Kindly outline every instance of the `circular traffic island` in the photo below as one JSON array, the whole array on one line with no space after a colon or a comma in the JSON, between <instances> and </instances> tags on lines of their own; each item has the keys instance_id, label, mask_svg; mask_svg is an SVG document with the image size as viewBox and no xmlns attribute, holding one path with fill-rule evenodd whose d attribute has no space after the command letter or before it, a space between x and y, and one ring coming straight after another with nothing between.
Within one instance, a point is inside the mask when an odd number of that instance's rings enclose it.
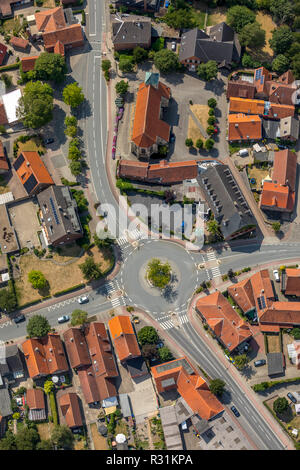
<instances>
[{"instance_id":1,"label":"circular traffic island","mask_svg":"<svg viewBox=\"0 0 300 470\"><path fill-rule=\"evenodd\" d=\"M147 265L146 276L147 280L151 286L161 290L165 289L170 283L172 278L172 273L171 266L169 262L163 262L158 258L154 258L149 261Z\"/></svg>"}]
</instances>

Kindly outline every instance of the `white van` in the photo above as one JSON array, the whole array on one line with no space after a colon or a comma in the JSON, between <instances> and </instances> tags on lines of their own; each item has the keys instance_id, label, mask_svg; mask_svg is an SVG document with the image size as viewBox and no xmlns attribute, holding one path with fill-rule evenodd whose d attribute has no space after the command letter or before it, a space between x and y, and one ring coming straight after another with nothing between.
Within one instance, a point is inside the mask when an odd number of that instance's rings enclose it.
<instances>
[{"instance_id":1,"label":"white van","mask_svg":"<svg viewBox=\"0 0 300 470\"><path fill-rule=\"evenodd\" d=\"M244 157L249 155L249 153L247 149L241 149L238 153L239 156Z\"/></svg>"}]
</instances>

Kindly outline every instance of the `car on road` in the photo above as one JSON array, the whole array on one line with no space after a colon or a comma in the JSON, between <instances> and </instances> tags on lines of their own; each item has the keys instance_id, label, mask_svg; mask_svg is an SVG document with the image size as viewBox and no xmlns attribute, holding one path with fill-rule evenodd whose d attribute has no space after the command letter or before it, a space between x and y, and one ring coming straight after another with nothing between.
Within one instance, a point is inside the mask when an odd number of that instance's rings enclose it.
<instances>
[{"instance_id":1,"label":"car on road","mask_svg":"<svg viewBox=\"0 0 300 470\"><path fill-rule=\"evenodd\" d=\"M70 317L68 315L64 315L58 318L58 323L64 323L70 320Z\"/></svg>"},{"instance_id":2,"label":"car on road","mask_svg":"<svg viewBox=\"0 0 300 470\"><path fill-rule=\"evenodd\" d=\"M232 405L231 410L237 418L238 416L239 418L240 414L236 407L234 405L233 407Z\"/></svg>"},{"instance_id":3,"label":"car on road","mask_svg":"<svg viewBox=\"0 0 300 470\"><path fill-rule=\"evenodd\" d=\"M172 51L176 51L176 43L174 40L171 45L171 47Z\"/></svg>"},{"instance_id":4,"label":"car on road","mask_svg":"<svg viewBox=\"0 0 300 470\"><path fill-rule=\"evenodd\" d=\"M266 360L262 359L260 360L258 360L254 362L254 366L257 367L258 367L262 366L266 364Z\"/></svg>"},{"instance_id":5,"label":"car on road","mask_svg":"<svg viewBox=\"0 0 300 470\"><path fill-rule=\"evenodd\" d=\"M47 145L53 143L54 143L54 138L49 138L45 140L45 144Z\"/></svg>"},{"instance_id":6,"label":"car on road","mask_svg":"<svg viewBox=\"0 0 300 470\"><path fill-rule=\"evenodd\" d=\"M287 396L292 402L296 404L297 402L297 400L294 395L290 392L287 394Z\"/></svg>"},{"instance_id":7,"label":"car on road","mask_svg":"<svg viewBox=\"0 0 300 470\"><path fill-rule=\"evenodd\" d=\"M81 304L88 303L89 301L88 296L84 295L78 298L78 303Z\"/></svg>"},{"instance_id":8,"label":"car on road","mask_svg":"<svg viewBox=\"0 0 300 470\"><path fill-rule=\"evenodd\" d=\"M280 282L280 278L278 270L273 270L273 274L276 282Z\"/></svg>"},{"instance_id":9,"label":"car on road","mask_svg":"<svg viewBox=\"0 0 300 470\"><path fill-rule=\"evenodd\" d=\"M17 316L12 320L17 324L26 320L24 315L23 314L21 314Z\"/></svg>"}]
</instances>

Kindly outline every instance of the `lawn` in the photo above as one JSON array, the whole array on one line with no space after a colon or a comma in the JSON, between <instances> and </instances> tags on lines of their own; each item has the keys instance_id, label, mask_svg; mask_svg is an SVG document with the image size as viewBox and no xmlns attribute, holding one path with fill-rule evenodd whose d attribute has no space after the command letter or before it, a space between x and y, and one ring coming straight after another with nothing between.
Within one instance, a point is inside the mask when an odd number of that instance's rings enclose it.
<instances>
[{"instance_id":1,"label":"lawn","mask_svg":"<svg viewBox=\"0 0 300 470\"><path fill-rule=\"evenodd\" d=\"M208 126L207 122L209 115L209 109L208 105L204 105L194 104L189 106L191 111L198 120L204 129L205 131Z\"/></svg>"},{"instance_id":2,"label":"lawn","mask_svg":"<svg viewBox=\"0 0 300 470\"><path fill-rule=\"evenodd\" d=\"M265 335L267 336L268 348L269 353L272 353L281 352L281 347L279 334L277 335Z\"/></svg>"},{"instance_id":3,"label":"lawn","mask_svg":"<svg viewBox=\"0 0 300 470\"><path fill-rule=\"evenodd\" d=\"M41 440L46 440L50 439L51 435L52 428L54 427L54 424L49 422L50 423L43 423L37 424L38 432L40 436Z\"/></svg>"},{"instance_id":4,"label":"lawn","mask_svg":"<svg viewBox=\"0 0 300 470\"><path fill-rule=\"evenodd\" d=\"M97 427L96 423L94 423L90 425L90 426L92 437L94 444L95 450L108 450L108 447L106 438L100 435L97 429Z\"/></svg>"},{"instance_id":5,"label":"lawn","mask_svg":"<svg viewBox=\"0 0 300 470\"><path fill-rule=\"evenodd\" d=\"M253 189L260 190L262 185L262 180L264 180L269 174L269 170L267 169L258 168L254 166L253 165L250 169L248 165L248 171L247 169L248 177L249 178L255 178L256 182L257 183L251 184L251 188Z\"/></svg>"},{"instance_id":6,"label":"lawn","mask_svg":"<svg viewBox=\"0 0 300 470\"><path fill-rule=\"evenodd\" d=\"M120 433L123 433L127 438L128 436L128 431L126 422L122 419L118 419L116 427L115 432L116 435Z\"/></svg>"},{"instance_id":7,"label":"lawn","mask_svg":"<svg viewBox=\"0 0 300 470\"><path fill-rule=\"evenodd\" d=\"M18 34L21 31L22 27L22 23L21 19L17 16L14 18L3 21L3 25L2 26L6 34L7 33L12 33L13 35L13 32Z\"/></svg>"},{"instance_id":8,"label":"lawn","mask_svg":"<svg viewBox=\"0 0 300 470\"><path fill-rule=\"evenodd\" d=\"M226 21L226 9L224 8L218 8L214 10L211 11L213 12L208 15L207 24L207 26L210 26L218 24L224 21L225 23Z\"/></svg>"},{"instance_id":9,"label":"lawn","mask_svg":"<svg viewBox=\"0 0 300 470\"><path fill-rule=\"evenodd\" d=\"M266 44L264 48L263 47L263 52L265 52L270 55L273 56L273 52L269 44L269 39L271 39L272 35L272 31L277 28L276 24L273 21L271 16L260 11L259 11L256 17L257 22L261 25L262 29L264 29L266 33Z\"/></svg>"},{"instance_id":10,"label":"lawn","mask_svg":"<svg viewBox=\"0 0 300 470\"><path fill-rule=\"evenodd\" d=\"M187 137L193 140L194 146L196 142L199 139L205 140L205 139L201 132L199 128L192 117L190 115L189 117L188 128L188 132Z\"/></svg>"},{"instance_id":11,"label":"lawn","mask_svg":"<svg viewBox=\"0 0 300 470\"><path fill-rule=\"evenodd\" d=\"M18 142L18 154L22 151L34 151L38 152L38 151L42 152L46 152L45 146L44 148L41 141L42 140L38 137L34 137L24 143L20 142Z\"/></svg>"},{"instance_id":12,"label":"lawn","mask_svg":"<svg viewBox=\"0 0 300 470\"><path fill-rule=\"evenodd\" d=\"M50 285L49 295L51 295L85 282L78 264L82 264L88 255L85 254L79 258L75 256L75 262L70 264L59 266L61 265L54 264L51 260L43 261L32 254L20 256L20 267L21 277L15 281L19 305L27 304L43 297L38 291L34 289L28 281L28 274L32 269L39 270L44 274ZM94 261L101 264L102 272L105 272L110 266L112 262L110 251L106 249L99 250L96 246L89 251L94 255ZM62 256L61 259L59 254L55 253L53 259L57 261L65 263L66 260L71 259L71 257ZM64 248L63 255L66 252Z\"/></svg>"}]
</instances>

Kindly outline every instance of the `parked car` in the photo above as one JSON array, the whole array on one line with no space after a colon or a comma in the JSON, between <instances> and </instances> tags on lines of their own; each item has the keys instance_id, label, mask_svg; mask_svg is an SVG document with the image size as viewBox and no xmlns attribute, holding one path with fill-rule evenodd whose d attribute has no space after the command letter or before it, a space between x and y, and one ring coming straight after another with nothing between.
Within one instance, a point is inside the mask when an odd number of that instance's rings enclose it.
<instances>
[{"instance_id":1,"label":"parked car","mask_svg":"<svg viewBox=\"0 0 300 470\"><path fill-rule=\"evenodd\" d=\"M64 323L70 320L70 317L68 315L64 315L58 318L58 323Z\"/></svg>"},{"instance_id":2,"label":"parked car","mask_svg":"<svg viewBox=\"0 0 300 470\"><path fill-rule=\"evenodd\" d=\"M260 360L258 360L254 362L254 366L257 367L258 367L262 366L266 364L266 360L262 359Z\"/></svg>"},{"instance_id":3,"label":"parked car","mask_svg":"<svg viewBox=\"0 0 300 470\"><path fill-rule=\"evenodd\" d=\"M12 320L17 324L26 320L25 316L22 314L19 315Z\"/></svg>"},{"instance_id":4,"label":"parked car","mask_svg":"<svg viewBox=\"0 0 300 470\"><path fill-rule=\"evenodd\" d=\"M54 138L49 138L45 140L45 144L47 145L53 143L54 142Z\"/></svg>"},{"instance_id":5,"label":"parked car","mask_svg":"<svg viewBox=\"0 0 300 470\"><path fill-rule=\"evenodd\" d=\"M218 132L218 128L216 126L214 129L214 133L217 134Z\"/></svg>"},{"instance_id":6,"label":"parked car","mask_svg":"<svg viewBox=\"0 0 300 470\"><path fill-rule=\"evenodd\" d=\"M175 140L175 134L171 133L170 137L170 141L172 144Z\"/></svg>"},{"instance_id":7,"label":"parked car","mask_svg":"<svg viewBox=\"0 0 300 470\"><path fill-rule=\"evenodd\" d=\"M84 295L78 298L78 303L81 304L88 303L89 301L88 296Z\"/></svg>"},{"instance_id":8,"label":"parked car","mask_svg":"<svg viewBox=\"0 0 300 470\"><path fill-rule=\"evenodd\" d=\"M176 43L174 40L171 45L171 47L172 51L176 51Z\"/></svg>"},{"instance_id":9,"label":"parked car","mask_svg":"<svg viewBox=\"0 0 300 470\"><path fill-rule=\"evenodd\" d=\"M287 396L293 403L297 403L297 400L293 394L289 392L287 395Z\"/></svg>"},{"instance_id":10,"label":"parked car","mask_svg":"<svg viewBox=\"0 0 300 470\"><path fill-rule=\"evenodd\" d=\"M239 418L240 414L236 407L234 405L233 407L232 405L231 410L237 418L238 416Z\"/></svg>"},{"instance_id":11,"label":"parked car","mask_svg":"<svg viewBox=\"0 0 300 470\"><path fill-rule=\"evenodd\" d=\"M242 157L250 155L249 154L248 149L241 149L238 153L238 155Z\"/></svg>"},{"instance_id":12,"label":"parked car","mask_svg":"<svg viewBox=\"0 0 300 470\"><path fill-rule=\"evenodd\" d=\"M280 278L278 270L274 270L273 273L274 277L276 282L280 282Z\"/></svg>"}]
</instances>

